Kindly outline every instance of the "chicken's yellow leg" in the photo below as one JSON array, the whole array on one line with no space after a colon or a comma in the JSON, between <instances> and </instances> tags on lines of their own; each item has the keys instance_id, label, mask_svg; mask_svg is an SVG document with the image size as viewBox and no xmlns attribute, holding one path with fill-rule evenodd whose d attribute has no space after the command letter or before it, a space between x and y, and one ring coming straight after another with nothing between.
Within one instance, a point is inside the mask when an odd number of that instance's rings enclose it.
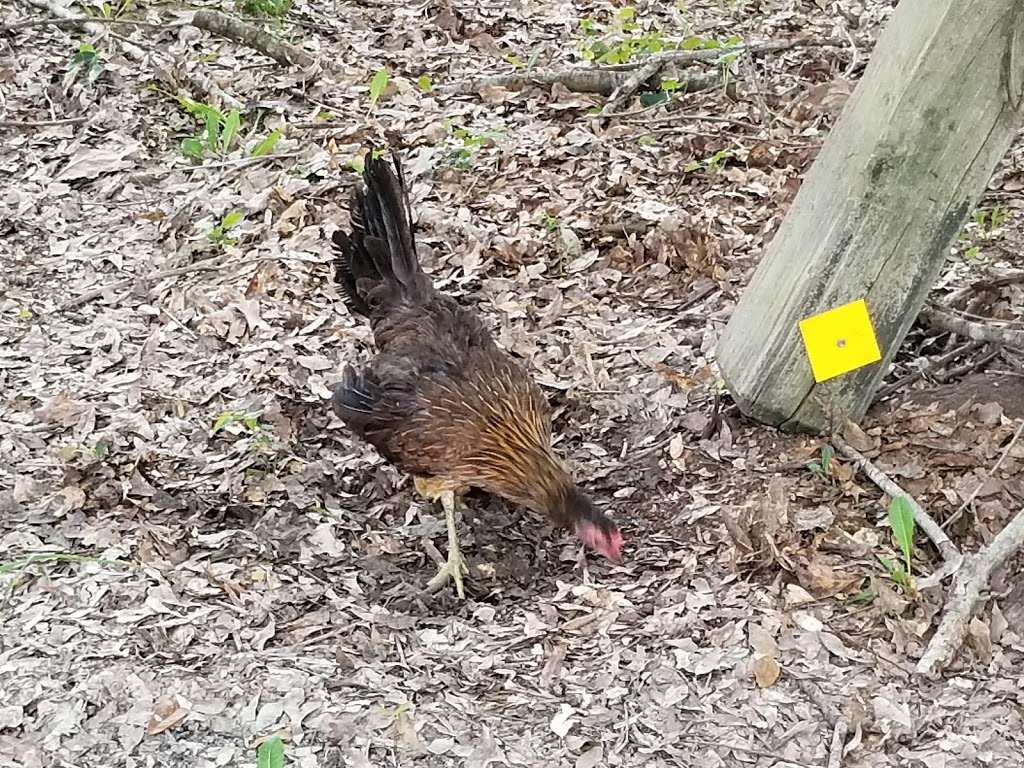
<instances>
[{"instance_id":1,"label":"chicken's yellow leg","mask_svg":"<svg viewBox=\"0 0 1024 768\"><path fill-rule=\"evenodd\" d=\"M465 597L463 581L463 576L468 573L468 567L459 547L455 510L456 500L455 493L451 490L445 490L438 496L445 512L448 534L448 553L447 562L441 566L438 572L427 584L426 592L431 593L435 592L442 588L450 579L454 581L457 593L461 600Z\"/></svg>"}]
</instances>

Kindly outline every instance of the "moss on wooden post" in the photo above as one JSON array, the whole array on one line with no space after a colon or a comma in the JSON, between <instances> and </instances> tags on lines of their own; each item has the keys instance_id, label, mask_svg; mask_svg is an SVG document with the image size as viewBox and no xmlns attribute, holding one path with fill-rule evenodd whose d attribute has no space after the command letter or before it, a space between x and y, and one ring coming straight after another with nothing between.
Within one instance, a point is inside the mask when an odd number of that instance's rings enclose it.
<instances>
[{"instance_id":1,"label":"moss on wooden post","mask_svg":"<svg viewBox=\"0 0 1024 768\"><path fill-rule=\"evenodd\" d=\"M1019 0L902 0L876 45L866 71L805 180L777 235L773 239L719 342L718 358L723 377L743 411L757 420L791 429L827 430L863 416L882 377L938 275L952 243L1024 119L1024 3ZM798 320L860 298L866 298L883 356L882 361L817 385L813 380L798 329Z\"/></svg>"}]
</instances>

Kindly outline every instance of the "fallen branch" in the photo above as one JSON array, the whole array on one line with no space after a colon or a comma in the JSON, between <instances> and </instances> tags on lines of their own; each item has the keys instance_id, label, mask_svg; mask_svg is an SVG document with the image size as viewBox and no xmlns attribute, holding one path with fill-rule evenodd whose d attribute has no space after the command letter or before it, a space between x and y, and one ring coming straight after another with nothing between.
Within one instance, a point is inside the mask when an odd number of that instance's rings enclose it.
<instances>
[{"instance_id":1,"label":"fallen branch","mask_svg":"<svg viewBox=\"0 0 1024 768\"><path fill-rule=\"evenodd\" d=\"M649 61L659 61L664 64L673 63L717 62L728 56L735 56L744 54L755 55L780 52L796 48L813 47L848 47L850 42L843 38L791 38L786 40L766 41L742 45L690 50L669 50L660 52L638 60L608 68L614 70L630 70L644 65Z\"/></svg>"},{"instance_id":2,"label":"fallen branch","mask_svg":"<svg viewBox=\"0 0 1024 768\"><path fill-rule=\"evenodd\" d=\"M849 730L849 719L834 705L820 688L809 680L797 679L797 685L817 706L824 717L826 722L833 730L826 768L841 768L842 760L844 754L846 738Z\"/></svg>"},{"instance_id":3,"label":"fallen branch","mask_svg":"<svg viewBox=\"0 0 1024 768\"><path fill-rule=\"evenodd\" d=\"M956 306L972 293L1001 288L1019 283L1024 283L1024 272L1015 272L992 278L987 278L976 281L950 294L943 300L949 306Z\"/></svg>"},{"instance_id":4,"label":"fallen branch","mask_svg":"<svg viewBox=\"0 0 1024 768\"><path fill-rule=\"evenodd\" d=\"M644 234L658 225L658 221L652 221L640 218L632 218L603 224L598 226L598 232L603 235L616 234L614 235Z\"/></svg>"},{"instance_id":5,"label":"fallen branch","mask_svg":"<svg viewBox=\"0 0 1024 768\"><path fill-rule=\"evenodd\" d=\"M985 323L968 320L957 316L950 312L934 305L930 305L921 310L919 317L923 322L935 329L953 333L959 336L970 339L1020 348L1024 348L1024 331L1017 330Z\"/></svg>"},{"instance_id":6,"label":"fallen branch","mask_svg":"<svg viewBox=\"0 0 1024 768\"><path fill-rule=\"evenodd\" d=\"M982 593L988 587L993 573L1024 545L1024 509L1022 509L991 542L976 554L968 556L954 578L946 608L938 628L929 643L917 666L918 674L932 676L944 669L953 659L961 647L966 636L969 624L974 614L987 599Z\"/></svg>"},{"instance_id":7,"label":"fallen branch","mask_svg":"<svg viewBox=\"0 0 1024 768\"><path fill-rule=\"evenodd\" d=\"M307 76L312 77L319 69L317 61L313 56L252 24L216 11L202 9L195 12L190 23L194 26L251 48L264 54L285 66L296 66L306 71Z\"/></svg>"},{"instance_id":8,"label":"fallen branch","mask_svg":"<svg viewBox=\"0 0 1024 768\"><path fill-rule=\"evenodd\" d=\"M800 47L846 47L850 42L841 38L795 38L711 49L662 51L626 64L604 67L570 67L542 70L530 70L503 75L474 77L438 88L439 93L451 95L467 95L489 87L518 88L530 85L548 86L558 83L574 92L612 95L621 92L613 97L620 105L646 83L656 88L658 84L648 82L665 66L717 62L727 57L745 54L754 55L777 52ZM722 86L722 78L718 72L693 71L675 75L682 85L677 92L697 92Z\"/></svg>"},{"instance_id":9,"label":"fallen branch","mask_svg":"<svg viewBox=\"0 0 1024 768\"><path fill-rule=\"evenodd\" d=\"M50 18L64 20L62 23L76 26L81 25L91 34L100 35L104 32L103 25L96 20L78 15L53 0L26 0L29 4L51 14ZM130 54L133 58L140 60L144 58L145 52L137 46L121 38L125 52Z\"/></svg>"},{"instance_id":10,"label":"fallen branch","mask_svg":"<svg viewBox=\"0 0 1024 768\"><path fill-rule=\"evenodd\" d=\"M119 25L166 30L179 28L188 24L249 47L264 54L285 66L296 66L306 71L309 76L316 74L318 67L317 60L306 52L280 39L249 22L215 11L201 9L194 13L191 22L152 22L132 19L94 18L77 16L48 0L28 0L32 5L51 12L53 16L41 19L33 19L0 26L0 33L41 26L52 26L60 28L85 27L93 32L99 32L101 27Z\"/></svg>"},{"instance_id":11,"label":"fallen branch","mask_svg":"<svg viewBox=\"0 0 1024 768\"><path fill-rule=\"evenodd\" d=\"M629 99L647 82L658 75L666 63L653 58L643 66L639 68L619 86L613 92L602 110L602 116L607 117L620 110Z\"/></svg>"},{"instance_id":12,"label":"fallen branch","mask_svg":"<svg viewBox=\"0 0 1024 768\"><path fill-rule=\"evenodd\" d=\"M955 359L971 352L983 346L984 342L971 341L957 348L937 359L930 361L894 382L879 389L876 395L876 400L881 400L907 385L915 382L927 374L939 371Z\"/></svg>"},{"instance_id":13,"label":"fallen branch","mask_svg":"<svg viewBox=\"0 0 1024 768\"><path fill-rule=\"evenodd\" d=\"M936 373L935 378L938 383L945 383L951 380L961 378L982 368L1001 354L1003 350L1000 346L995 346L991 351L981 357L963 364L954 368L950 368L942 372Z\"/></svg>"},{"instance_id":14,"label":"fallen branch","mask_svg":"<svg viewBox=\"0 0 1024 768\"><path fill-rule=\"evenodd\" d=\"M437 91L447 95L467 95L476 93L483 89L496 87L512 89L528 86L550 86L557 83L574 92L610 95L627 83L632 77L631 72L589 67L567 67L557 69L524 71L503 75L475 77L438 87ZM680 92L698 92L722 86L722 77L717 73L697 72L680 76Z\"/></svg>"},{"instance_id":15,"label":"fallen branch","mask_svg":"<svg viewBox=\"0 0 1024 768\"><path fill-rule=\"evenodd\" d=\"M908 501L916 522L938 549L941 557L948 564L955 563L959 565L962 561L962 555L939 524L905 491L865 456L851 446L841 437L833 436L832 441L841 454L854 462L858 469L862 470L875 485L892 498L902 496Z\"/></svg>"}]
</instances>

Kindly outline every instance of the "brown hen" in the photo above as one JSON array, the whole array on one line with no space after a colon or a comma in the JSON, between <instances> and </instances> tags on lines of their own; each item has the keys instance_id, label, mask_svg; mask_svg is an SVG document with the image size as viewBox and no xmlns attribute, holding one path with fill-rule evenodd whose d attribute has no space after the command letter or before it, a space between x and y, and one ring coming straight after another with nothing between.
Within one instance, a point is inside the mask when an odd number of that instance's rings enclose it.
<instances>
[{"instance_id":1,"label":"brown hen","mask_svg":"<svg viewBox=\"0 0 1024 768\"><path fill-rule=\"evenodd\" d=\"M417 489L432 500L440 499L445 511L449 537L448 560L427 587L433 591L452 578L461 598L466 565L459 548L455 515L456 495L473 486L548 515L556 524L573 528L584 543L612 560L619 560L622 537L614 523L579 489L552 448L550 410L544 395L525 370L497 346L478 316L435 288L418 261L406 188L398 159L393 169L372 150L365 156L363 176L365 187L354 192L350 208L351 232L336 231L332 240L339 251L335 275L351 312L369 318L378 354L360 372L346 366L342 382L334 387L333 409L350 429L375 447L388 460L415 476Z\"/></svg>"}]
</instances>

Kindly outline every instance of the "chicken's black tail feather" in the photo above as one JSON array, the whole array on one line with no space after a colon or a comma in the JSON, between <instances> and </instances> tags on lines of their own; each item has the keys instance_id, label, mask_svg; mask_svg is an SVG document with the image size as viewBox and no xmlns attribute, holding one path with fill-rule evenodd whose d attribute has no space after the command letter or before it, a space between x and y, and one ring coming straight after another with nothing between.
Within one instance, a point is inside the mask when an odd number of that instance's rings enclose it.
<instances>
[{"instance_id":1,"label":"chicken's black tail feather","mask_svg":"<svg viewBox=\"0 0 1024 768\"><path fill-rule=\"evenodd\" d=\"M334 232L333 243L340 253L335 261L336 271L335 278L344 291L346 303L353 312L372 318L387 313L390 308L403 301L418 301L430 284L419 263L413 233L411 213L403 173L397 156L393 156L393 167L380 157L376 150L370 148L364 159L363 178L365 189L358 189L353 193L350 206L351 231L347 233L341 230Z\"/></svg>"}]
</instances>

